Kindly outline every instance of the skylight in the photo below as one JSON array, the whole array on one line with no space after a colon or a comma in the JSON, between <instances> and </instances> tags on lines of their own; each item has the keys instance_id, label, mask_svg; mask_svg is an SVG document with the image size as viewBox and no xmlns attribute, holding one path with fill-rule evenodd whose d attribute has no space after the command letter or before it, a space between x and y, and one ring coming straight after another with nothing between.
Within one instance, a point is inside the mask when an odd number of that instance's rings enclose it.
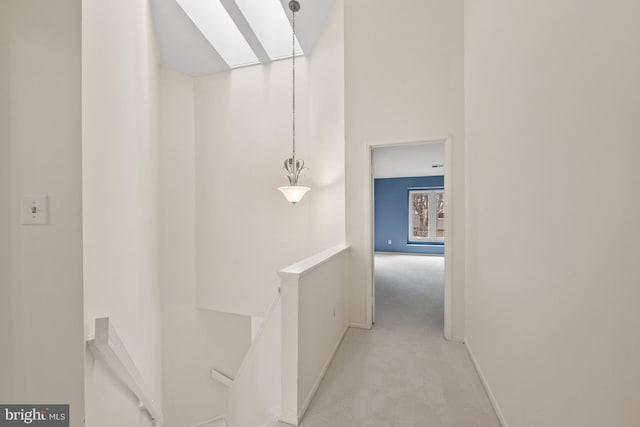
<instances>
[{"instance_id":1,"label":"skylight","mask_svg":"<svg viewBox=\"0 0 640 427\"><path fill-rule=\"evenodd\" d=\"M290 57L292 49L292 31L290 23L284 10L279 0L234 0L271 60L275 60ZM303 53L296 38L295 45L296 56Z\"/></svg>"},{"instance_id":2,"label":"skylight","mask_svg":"<svg viewBox=\"0 0 640 427\"><path fill-rule=\"evenodd\" d=\"M255 64L259 63L259 60L224 7L219 0L178 0L176 1L220 55L227 64L232 68ZM262 0L255 3L262 3Z\"/></svg>"}]
</instances>

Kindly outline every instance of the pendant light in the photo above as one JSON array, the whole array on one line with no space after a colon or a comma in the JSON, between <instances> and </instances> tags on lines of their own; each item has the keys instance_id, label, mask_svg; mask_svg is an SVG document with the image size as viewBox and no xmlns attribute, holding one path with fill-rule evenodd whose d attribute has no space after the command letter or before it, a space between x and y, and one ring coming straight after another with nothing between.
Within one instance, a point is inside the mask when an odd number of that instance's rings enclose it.
<instances>
[{"instance_id":1,"label":"pendant light","mask_svg":"<svg viewBox=\"0 0 640 427\"><path fill-rule=\"evenodd\" d=\"M302 199L305 194L311 188L304 186L298 186L298 180L304 168L304 160L296 158L295 142L295 106L296 108L295 86L295 15L300 9L300 3L296 0L289 1L289 8L292 12L292 72L293 92L292 105L293 109L292 144L292 155L284 161L284 169L289 182L289 186L278 187L278 190L282 192L286 199L294 205Z\"/></svg>"}]
</instances>

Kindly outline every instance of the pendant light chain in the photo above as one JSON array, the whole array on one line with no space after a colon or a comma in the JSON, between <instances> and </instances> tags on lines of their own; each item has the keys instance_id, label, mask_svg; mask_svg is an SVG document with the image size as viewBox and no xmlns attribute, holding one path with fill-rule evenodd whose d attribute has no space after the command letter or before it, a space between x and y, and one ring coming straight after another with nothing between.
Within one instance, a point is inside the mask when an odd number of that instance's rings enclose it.
<instances>
[{"instance_id":1,"label":"pendant light chain","mask_svg":"<svg viewBox=\"0 0 640 427\"><path fill-rule=\"evenodd\" d=\"M298 180L305 167L305 163L303 159L296 159L296 44L295 21L296 12L300 10L300 4L298 0L289 0L289 8L292 13L292 112L292 156L284 160L284 171L289 182L289 186L278 187L278 190L282 192L286 199L294 205L302 199L305 193L309 191L309 187L299 185Z\"/></svg>"},{"instance_id":2,"label":"pendant light chain","mask_svg":"<svg viewBox=\"0 0 640 427\"><path fill-rule=\"evenodd\" d=\"M293 122L292 126L293 144L293 155L295 159L296 148L295 150L296 138L296 128L295 124L296 120L296 92L295 81L296 81L295 64L295 11L292 11L292 73L293 79L292 102L293 114L292 112Z\"/></svg>"}]
</instances>

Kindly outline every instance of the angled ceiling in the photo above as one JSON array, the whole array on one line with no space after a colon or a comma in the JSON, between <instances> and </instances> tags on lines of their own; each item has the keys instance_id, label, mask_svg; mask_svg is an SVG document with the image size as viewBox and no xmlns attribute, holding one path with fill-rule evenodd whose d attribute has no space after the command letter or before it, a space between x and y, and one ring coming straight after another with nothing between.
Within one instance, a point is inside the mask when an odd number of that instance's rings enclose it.
<instances>
[{"instance_id":1,"label":"angled ceiling","mask_svg":"<svg viewBox=\"0 0 640 427\"><path fill-rule=\"evenodd\" d=\"M264 63L291 57L291 13L288 7L288 0L152 0L155 29L161 62L169 67L191 76L200 76L229 70L238 67ZM310 55L324 27L335 0L299 0L302 8L296 15L297 54Z\"/></svg>"}]
</instances>

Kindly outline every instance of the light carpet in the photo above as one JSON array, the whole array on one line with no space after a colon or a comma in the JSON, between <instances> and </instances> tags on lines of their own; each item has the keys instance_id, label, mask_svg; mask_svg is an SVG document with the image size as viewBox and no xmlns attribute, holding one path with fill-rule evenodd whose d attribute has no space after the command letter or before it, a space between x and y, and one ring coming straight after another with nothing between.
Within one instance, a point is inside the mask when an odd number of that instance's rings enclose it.
<instances>
[{"instance_id":1,"label":"light carpet","mask_svg":"<svg viewBox=\"0 0 640 427\"><path fill-rule=\"evenodd\" d=\"M349 328L301 424L305 427L353 426L496 427L500 425L463 344L446 341L443 337L443 281L444 261L443 257L377 254L375 258L376 296L376 322L372 330Z\"/></svg>"}]
</instances>

